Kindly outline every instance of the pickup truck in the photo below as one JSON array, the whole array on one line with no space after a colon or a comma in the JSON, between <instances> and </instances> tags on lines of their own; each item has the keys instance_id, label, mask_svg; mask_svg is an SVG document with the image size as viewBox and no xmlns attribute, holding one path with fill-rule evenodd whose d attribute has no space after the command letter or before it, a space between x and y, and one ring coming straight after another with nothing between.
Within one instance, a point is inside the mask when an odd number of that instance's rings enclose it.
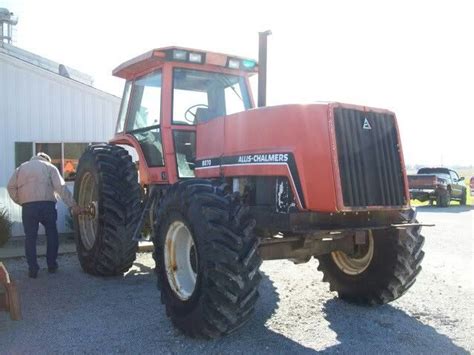
<instances>
[{"instance_id":1,"label":"pickup truck","mask_svg":"<svg viewBox=\"0 0 474 355\"><path fill-rule=\"evenodd\" d=\"M425 168L419 169L416 175L408 175L408 180L411 198L422 202L429 201L431 205L434 201L438 207L448 207L453 199L454 200L459 201L461 205L465 205L467 197L467 189L464 183L464 177L460 177L454 170L439 167L437 168Z\"/></svg>"}]
</instances>

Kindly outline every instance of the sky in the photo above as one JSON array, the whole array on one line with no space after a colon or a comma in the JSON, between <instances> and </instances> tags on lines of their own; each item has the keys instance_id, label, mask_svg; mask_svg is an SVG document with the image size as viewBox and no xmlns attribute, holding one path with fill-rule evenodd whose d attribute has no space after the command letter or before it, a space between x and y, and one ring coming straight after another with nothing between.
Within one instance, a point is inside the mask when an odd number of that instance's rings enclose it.
<instances>
[{"instance_id":1,"label":"sky","mask_svg":"<svg viewBox=\"0 0 474 355\"><path fill-rule=\"evenodd\" d=\"M273 34L269 37L267 105L336 101L390 109L397 114L406 163L412 165L474 166L474 113L471 109L474 99L474 1L341 1L296 0L288 1L247 0L231 1L204 0L194 1L131 1L83 0L79 1L53 0L0 0L0 7L5 7L19 16L14 45L92 75L97 88L121 96L124 82L110 74L112 69L128 59L154 48L176 45L254 58L258 58L258 32L270 29Z\"/></svg>"}]
</instances>

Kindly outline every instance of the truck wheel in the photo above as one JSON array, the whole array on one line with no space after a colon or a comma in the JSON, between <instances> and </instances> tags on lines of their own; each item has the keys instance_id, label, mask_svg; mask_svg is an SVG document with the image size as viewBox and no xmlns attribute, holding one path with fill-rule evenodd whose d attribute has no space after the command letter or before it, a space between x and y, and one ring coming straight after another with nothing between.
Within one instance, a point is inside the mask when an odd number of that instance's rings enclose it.
<instances>
[{"instance_id":1,"label":"truck wheel","mask_svg":"<svg viewBox=\"0 0 474 355\"><path fill-rule=\"evenodd\" d=\"M400 297L414 284L416 277L421 270L421 262L424 256L422 249L425 238L419 234L420 227L412 227L405 229L374 230L367 235L369 241L353 255L348 255L340 251L318 257L319 261L318 269L324 273L323 281L330 283L330 291L336 291L340 298L352 303L363 304L384 304L392 301ZM417 221L412 218L412 223Z\"/></svg>"},{"instance_id":2,"label":"truck wheel","mask_svg":"<svg viewBox=\"0 0 474 355\"><path fill-rule=\"evenodd\" d=\"M140 188L136 169L127 151L120 147L107 144L89 146L80 159L77 171L74 193L75 199L81 207L87 207L90 212L86 215L82 215L74 217L75 223L76 246L80 263L85 272L95 275L106 276L111 276L123 274L131 267L136 256L137 242L132 240L132 235L140 217Z\"/></svg>"},{"instance_id":3,"label":"truck wheel","mask_svg":"<svg viewBox=\"0 0 474 355\"><path fill-rule=\"evenodd\" d=\"M258 288L261 277L259 273L261 259L258 253L258 240L253 233L254 220L250 219L244 207L237 203L232 202L229 196L225 195L222 188L214 186L207 180L189 180L172 186L157 208L157 217L154 255L158 270L158 286L161 292L161 299L166 308L166 312L175 326L187 335L194 337L215 338L229 333L239 328L249 319L258 298Z\"/></svg>"},{"instance_id":4,"label":"truck wheel","mask_svg":"<svg viewBox=\"0 0 474 355\"><path fill-rule=\"evenodd\" d=\"M451 195L449 190L447 190L442 193L438 194L437 199L437 205L440 207L449 207L451 199Z\"/></svg>"},{"instance_id":5,"label":"truck wheel","mask_svg":"<svg viewBox=\"0 0 474 355\"><path fill-rule=\"evenodd\" d=\"M461 205L465 206L467 202L467 189L463 189L462 195L461 196L460 205Z\"/></svg>"}]
</instances>

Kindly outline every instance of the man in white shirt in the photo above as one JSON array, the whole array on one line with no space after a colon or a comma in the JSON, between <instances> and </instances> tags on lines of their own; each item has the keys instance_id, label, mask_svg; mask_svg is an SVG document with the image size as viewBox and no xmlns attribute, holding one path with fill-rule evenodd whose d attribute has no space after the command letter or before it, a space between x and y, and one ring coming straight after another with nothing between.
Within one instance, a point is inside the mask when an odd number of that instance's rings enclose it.
<instances>
[{"instance_id":1,"label":"man in white shirt","mask_svg":"<svg viewBox=\"0 0 474 355\"><path fill-rule=\"evenodd\" d=\"M39 153L18 167L8 183L8 191L10 196L14 202L22 206L22 218L25 235L25 252L29 268L29 275L32 279L37 277L39 266L37 262L36 243L39 225L40 223L44 226L47 237L47 259L48 271L52 273L56 272L58 268L57 259L59 243L57 227L56 225L57 217L56 204L58 195L71 210L75 215L84 211L76 204L71 193L68 189L59 171L51 162L51 158L46 153Z\"/></svg>"}]
</instances>

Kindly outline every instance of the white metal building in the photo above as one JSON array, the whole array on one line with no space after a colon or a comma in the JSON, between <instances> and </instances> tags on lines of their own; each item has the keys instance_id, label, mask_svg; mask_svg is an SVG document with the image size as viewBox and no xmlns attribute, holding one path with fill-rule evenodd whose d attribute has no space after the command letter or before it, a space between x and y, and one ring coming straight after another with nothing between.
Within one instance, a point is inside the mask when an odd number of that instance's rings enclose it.
<instances>
[{"instance_id":1,"label":"white metal building","mask_svg":"<svg viewBox=\"0 0 474 355\"><path fill-rule=\"evenodd\" d=\"M48 153L67 181L71 189L78 160L85 147L90 143L107 141L112 137L119 108L120 98L94 88L91 77L77 71L0 41L0 206L6 207L14 223L13 235L24 235L21 220L21 209L9 198L6 186L11 175L16 167L37 152L42 151ZM58 228L60 233L69 232L70 221L69 213L61 201L58 205Z\"/></svg>"}]
</instances>

